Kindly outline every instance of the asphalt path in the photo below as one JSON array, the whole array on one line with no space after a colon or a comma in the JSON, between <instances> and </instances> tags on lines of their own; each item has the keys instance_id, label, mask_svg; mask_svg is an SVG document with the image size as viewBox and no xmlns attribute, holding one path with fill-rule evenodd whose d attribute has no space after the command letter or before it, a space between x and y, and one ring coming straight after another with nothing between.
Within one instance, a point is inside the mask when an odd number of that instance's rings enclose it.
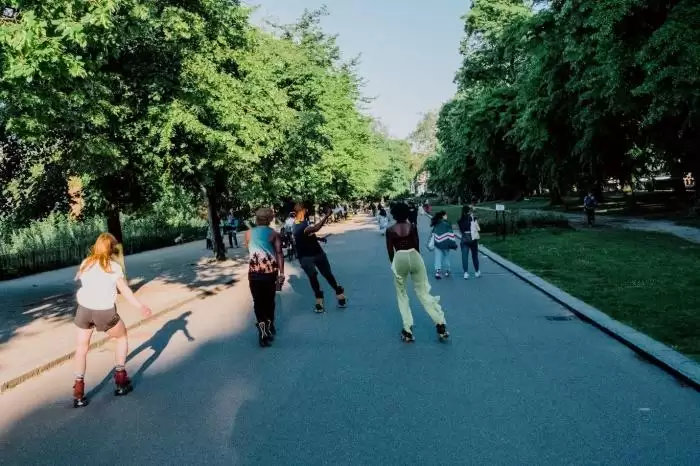
<instances>
[{"instance_id":1,"label":"asphalt path","mask_svg":"<svg viewBox=\"0 0 700 466\"><path fill-rule=\"evenodd\" d=\"M278 299L279 335L272 348L258 348L246 280L225 292L176 311L131 335L133 355L128 365L136 387L128 397L114 398L108 373L112 363L109 347L91 354L86 379L92 403L84 409L73 409L70 401L71 365L60 366L0 396L0 465L138 464L307 465L700 465L700 394L637 356L634 352L584 322L570 318L562 307L482 256L482 278L466 281L456 272L454 278L434 283L433 291L441 297L452 337L448 343L439 343L433 325L412 294L416 342L408 345L399 341L400 319L383 239L374 225L365 220L330 238L327 249L337 279L347 289L349 308L335 309L328 288L328 313L315 315L310 287L296 265L288 268L292 278ZM454 270L461 273L458 253L452 256Z\"/></svg>"}]
</instances>

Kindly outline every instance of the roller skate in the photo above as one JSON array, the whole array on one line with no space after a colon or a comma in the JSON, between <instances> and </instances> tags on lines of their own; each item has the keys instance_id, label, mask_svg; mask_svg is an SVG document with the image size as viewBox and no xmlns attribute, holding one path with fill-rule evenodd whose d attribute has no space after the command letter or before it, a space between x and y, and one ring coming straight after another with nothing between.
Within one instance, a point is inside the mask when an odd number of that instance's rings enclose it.
<instances>
[{"instance_id":1,"label":"roller skate","mask_svg":"<svg viewBox=\"0 0 700 466\"><path fill-rule=\"evenodd\" d=\"M450 335L446 328L446 324L438 324L437 323L436 328L440 341L444 341L443 342L448 340Z\"/></svg>"},{"instance_id":2,"label":"roller skate","mask_svg":"<svg viewBox=\"0 0 700 466\"><path fill-rule=\"evenodd\" d=\"M257 325L259 339L259 343L260 347L267 347L271 346L271 341L269 333L268 335L268 330L265 322L258 322Z\"/></svg>"},{"instance_id":3,"label":"roller skate","mask_svg":"<svg viewBox=\"0 0 700 466\"><path fill-rule=\"evenodd\" d=\"M76 379L73 388L73 404L74 408L78 408L88 406L89 402L84 393L85 389L85 384L83 379Z\"/></svg>"},{"instance_id":4,"label":"roller skate","mask_svg":"<svg viewBox=\"0 0 700 466\"><path fill-rule=\"evenodd\" d=\"M401 340L405 343L411 343L415 341L414 335L410 332L405 330L406 329L402 329L401 334Z\"/></svg>"},{"instance_id":5,"label":"roller skate","mask_svg":"<svg viewBox=\"0 0 700 466\"><path fill-rule=\"evenodd\" d=\"M124 396L131 392L133 389L130 378L129 380L126 370L121 369L115 371L114 378L116 387L114 392L115 396Z\"/></svg>"},{"instance_id":6,"label":"roller skate","mask_svg":"<svg viewBox=\"0 0 700 466\"><path fill-rule=\"evenodd\" d=\"M347 307L347 300L344 292L344 288L343 287L339 287L337 291L336 296L338 304L338 307L342 309Z\"/></svg>"},{"instance_id":7,"label":"roller skate","mask_svg":"<svg viewBox=\"0 0 700 466\"><path fill-rule=\"evenodd\" d=\"M325 312L324 302L324 298L316 298L315 309L314 309L317 314L320 314Z\"/></svg>"}]
</instances>

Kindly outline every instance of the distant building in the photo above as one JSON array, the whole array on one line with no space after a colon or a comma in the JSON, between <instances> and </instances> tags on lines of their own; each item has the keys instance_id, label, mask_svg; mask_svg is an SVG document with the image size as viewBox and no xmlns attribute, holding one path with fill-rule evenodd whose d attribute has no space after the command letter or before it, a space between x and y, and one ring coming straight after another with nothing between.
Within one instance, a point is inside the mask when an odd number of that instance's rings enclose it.
<instances>
[{"instance_id":1,"label":"distant building","mask_svg":"<svg viewBox=\"0 0 700 466\"><path fill-rule=\"evenodd\" d=\"M429 176L428 171L424 171L420 173L415 179L412 184L412 194L419 196L424 195L427 191Z\"/></svg>"}]
</instances>

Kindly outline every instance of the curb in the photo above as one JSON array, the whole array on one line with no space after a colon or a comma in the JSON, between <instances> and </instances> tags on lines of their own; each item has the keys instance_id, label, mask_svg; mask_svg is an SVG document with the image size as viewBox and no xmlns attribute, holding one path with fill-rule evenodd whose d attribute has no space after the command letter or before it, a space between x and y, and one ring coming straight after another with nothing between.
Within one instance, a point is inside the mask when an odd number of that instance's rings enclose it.
<instances>
[{"instance_id":1,"label":"curb","mask_svg":"<svg viewBox=\"0 0 700 466\"><path fill-rule=\"evenodd\" d=\"M537 289L571 311L583 320L588 322L642 355L646 359L670 373L700 392L700 365L677 351L614 319L597 309L570 295L557 287L511 262L480 244L479 249L484 255L519 278Z\"/></svg>"},{"instance_id":2,"label":"curb","mask_svg":"<svg viewBox=\"0 0 700 466\"><path fill-rule=\"evenodd\" d=\"M194 295L171 305L147 318L143 318L127 327L127 331L133 330L151 322L189 303L199 299L204 299L216 295L233 286L237 282L234 280L230 280L211 289L202 290ZM76 351L72 351L53 360L12 379L3 383L0 387L0 394L1 394L39 375L72 359ZM92 343L88 348L91 350L104 346L110 340L109 336Z\"/></svg>"}]
</instances>

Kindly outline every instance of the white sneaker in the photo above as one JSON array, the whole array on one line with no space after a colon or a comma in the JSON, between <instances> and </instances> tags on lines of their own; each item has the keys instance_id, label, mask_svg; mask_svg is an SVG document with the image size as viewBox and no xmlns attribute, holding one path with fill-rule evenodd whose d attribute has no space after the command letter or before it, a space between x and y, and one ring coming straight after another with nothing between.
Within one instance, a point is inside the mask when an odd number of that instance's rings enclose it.
<instances>
[{"instance_id":1,"label":"white sneaker","mask_svg":"<svg viewBox=\"0 0 700 466\"><path fill-rule=\"evenodd\" d=\"M470 276L468 272L465 272L463 277L464 277L465 280L467 280L471 277Z\"/></svg>"},{"instance_id":2,"label":"white sneaker","mask_svg":"<svg viewBox=\"0 0 700 466\"><path fill-rule=\"evenodd\" d=\"M478 278L481 276L481 272L479 271L478 270L475 274L475 277Z\"/></svg>"}]
</instances>

